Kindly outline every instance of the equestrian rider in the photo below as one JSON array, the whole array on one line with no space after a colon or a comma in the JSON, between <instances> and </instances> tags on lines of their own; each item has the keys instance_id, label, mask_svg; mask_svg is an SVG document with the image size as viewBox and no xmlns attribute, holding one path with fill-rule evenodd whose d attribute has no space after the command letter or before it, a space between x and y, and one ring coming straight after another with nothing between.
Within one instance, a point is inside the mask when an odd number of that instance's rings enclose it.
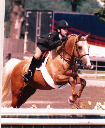
<instances>
[{"instance_id":1,"label":"equestrian rider","mask_svg":"<svg viewBox=\"0 0 105 128\"><path fill-rule=\"evenodd\" d=\"M70 27L66 21L65 20L61 20L60 22L59 20L56 26L56 32L53 33L42 37L39 39L38 38L37 46L35 54L32 59L31 64L30 64L28 72L23 74L24 82L27 83L28 81L32 76L32 72L33 68L35 70L40 60L42 54L46 51L50 51L56 48L62 44L62 42L63 42L68 38L67 34L68 36L68 28L70 28Z\"/></svg>"}]
</instances>

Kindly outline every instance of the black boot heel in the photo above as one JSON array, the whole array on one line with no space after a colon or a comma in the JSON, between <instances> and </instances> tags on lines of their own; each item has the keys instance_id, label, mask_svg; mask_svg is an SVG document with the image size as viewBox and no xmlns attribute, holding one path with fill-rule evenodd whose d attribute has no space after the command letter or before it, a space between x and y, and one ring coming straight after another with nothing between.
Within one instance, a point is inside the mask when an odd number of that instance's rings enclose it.
<instances>
[{"instance_id":1,"label":"black boot heel","mask_svg":"<svg viewBox=\"0 0 105 128\"><path fill-rule=\"evenodd\" d=\"M39 60L38 60L33 56L32 60L30 64L28 72L26 72L21 76L24 78L24 82L27 83L31 78L33 74L33 70L34 72L39 62Z\"/></svg>"},{"instance_id":2,"label":"black boot heel","mask_svg":"<svg viewBox=\"0 0 105 128\"><path fill-rule=\"evenodd\" d=\"M28 70L28 73L26 72L22 75L24 79L24 81L26 84L29 80L30 78L31 80L32 75L32 71L30 70Z\"/></svg>"}]
</instances>

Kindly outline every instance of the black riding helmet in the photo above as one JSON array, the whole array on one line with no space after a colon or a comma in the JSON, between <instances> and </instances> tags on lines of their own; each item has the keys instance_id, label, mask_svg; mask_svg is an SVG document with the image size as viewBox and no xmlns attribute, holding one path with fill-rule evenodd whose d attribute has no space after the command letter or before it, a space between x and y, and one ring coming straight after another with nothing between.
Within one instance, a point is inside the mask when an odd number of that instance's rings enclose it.
<instances>
[{"instance_id":1,"label":"black riding helmet","mask_svg":"<svg viewBox=\"0 0 105 128\"><path fill-rule=\"evenodd\" d=\"M65 20L62 20L58 21L58 22L56 26L56 30L59 29L66 28L70 28L70 27L66 21Z\"/></svg>"},{"instance_id":2,"label":"black riding helmet","mask_svg":"<svg viewBox=\"0 0 105 128\"><path fill-rule=\"evenodd\" d=\"M63 37L63 35L61 33L61 29L64 28L70 28L70 27L66 21L65 20L62 20L58 21L58 22L56 26L56 32L60 33ZM60 32L58 32L58 29L60 29Z\"/></svg>"}]
</instances>

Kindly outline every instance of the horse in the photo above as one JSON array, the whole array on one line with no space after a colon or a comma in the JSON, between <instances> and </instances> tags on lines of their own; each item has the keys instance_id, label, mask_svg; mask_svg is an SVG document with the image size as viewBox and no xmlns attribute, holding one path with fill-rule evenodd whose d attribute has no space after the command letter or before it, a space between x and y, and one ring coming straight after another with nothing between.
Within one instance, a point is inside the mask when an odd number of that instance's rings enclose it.
<instances>
[{"instance_id":1,"label":"horse","mask_svg":"<svg viewBox=\"0 0 105 128\"><path fill-rule=\"evenodd\" d=\"M8 94L8 90L11 85L12 98L11 107L15 108L19 108L23 103L25 103L28 98L35 93L37 89L45 90L58 89L63 88L69 84L71 85L72 94L68 99L69 103L73 103L80 97L83 90L86 85L86 81L78 76L78 67L76 63L75 62L75 58L76 58L81 62L82 62L85 67L90 68L91 66L90 60L89 57L89 45L87 41L87 39L89 36L89 34L85 36L80 35L82 34L77 35L73 34L74 35L69 35L68 39L55 49L49 52L45 60L40 67L35 70L35 73L33 70L33 77L27 82L29 83L25 83L23 78L22 76L28 69L31 59L17 60L19 59L10 59L6 64L4 68L3 82L2 93L2 102L4 102L5 101ZM78 92L76 92L75 87L76 84L81 84L80 88Z\"/></svg>"}]
</instances>

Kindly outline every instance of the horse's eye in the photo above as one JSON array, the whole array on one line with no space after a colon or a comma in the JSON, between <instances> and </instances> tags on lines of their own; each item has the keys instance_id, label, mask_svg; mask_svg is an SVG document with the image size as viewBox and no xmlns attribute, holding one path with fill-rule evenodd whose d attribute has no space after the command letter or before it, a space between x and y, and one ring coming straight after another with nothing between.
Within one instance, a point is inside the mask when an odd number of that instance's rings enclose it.
<instances>
[{"instance_id":1,"label":"horse's eye","mask_svg":"<svg viewBox=\"0 0 105 128\"><path fill-rule=\"evenodd\" d=\"M83 47L79 46L78 49L81 50L82 48Z\"/></svg>"}]
</instances>

